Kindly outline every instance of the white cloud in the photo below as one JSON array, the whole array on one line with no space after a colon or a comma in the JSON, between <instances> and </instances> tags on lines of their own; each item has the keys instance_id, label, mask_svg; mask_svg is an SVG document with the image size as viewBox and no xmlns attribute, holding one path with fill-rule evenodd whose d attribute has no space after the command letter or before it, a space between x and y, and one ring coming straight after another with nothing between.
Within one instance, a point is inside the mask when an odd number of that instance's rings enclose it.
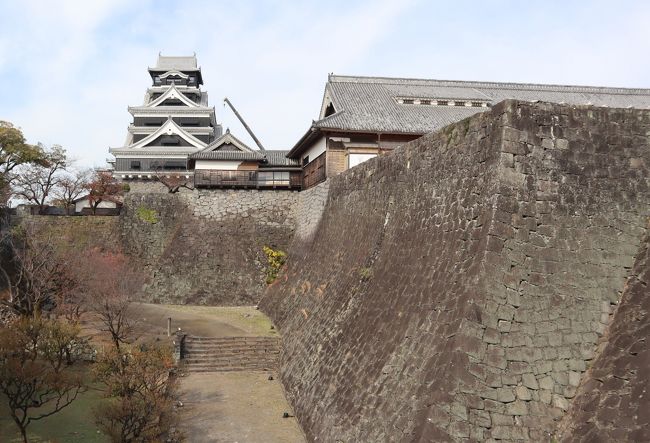
<instances>
[{"instance_id":1,"label":"white cloud","mask_svg":"<svg viewBox=\"0 0 650 443\"><path fill-rule=\"evenodd\" d=\"M250 139L232 113L221 106L221 99L227 95L268 148L290 148L317 115L327 73L412 76L444 78L611 84L646 83L650 70L644 56L649 38L650 7L620 8L603 3L589 12L558 15L555 7L524 7L518 2L479 3L458 1L451 4L408 1L360 1L300 2L286 1L194 2L191 7L182 2L72 1L28 1L6 4L0 30L0 117L21 125L30 140L62 144L83 163L100 165L108 155L107 147L122 145L130 119L126 106L139 104L150 81L145 68L154 63L159 50L168 55L197 52L212 105L216 107L218 118L249 143ZM608 14L606 26L597 20Z\"/></svg>"}]
</instances>

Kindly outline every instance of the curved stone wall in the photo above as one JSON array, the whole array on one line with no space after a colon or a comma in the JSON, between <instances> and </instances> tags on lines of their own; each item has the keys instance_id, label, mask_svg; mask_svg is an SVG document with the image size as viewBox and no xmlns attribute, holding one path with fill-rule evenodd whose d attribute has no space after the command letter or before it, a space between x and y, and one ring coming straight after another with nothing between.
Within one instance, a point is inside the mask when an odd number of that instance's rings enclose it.
<instances>
[{"instance_id":1,"label":"curved stone wall","mask_svg":"<svg viewBox=\"0 0 650 443\"><path fill-rule=\"evenodd\" d=\"M330 180L326 209L313 237L294 241L286 274L266 292L260 307L274 319L283 334L282 380L304 430L311 441L548 441L572 401L620 297L650 215L650 111L535 104L507 101L490 110L409 143L389 156L373 159Z\"/></svg>"}]
</instances>

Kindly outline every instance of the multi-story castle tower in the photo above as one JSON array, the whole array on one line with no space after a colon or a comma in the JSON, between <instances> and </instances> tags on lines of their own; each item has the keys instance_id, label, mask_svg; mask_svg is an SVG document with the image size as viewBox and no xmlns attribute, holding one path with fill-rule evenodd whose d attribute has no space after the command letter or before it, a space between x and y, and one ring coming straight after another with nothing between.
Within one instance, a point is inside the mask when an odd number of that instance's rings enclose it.
<instances>
[{"instance_id":1,"label":"multi-story castle tower","mask_svg":"<svg viewBox=\"0 0 650 443\"><path fill-rule=\"evenodd\" d=\"M193 172L188 169L188 156L204 149L214 140L222 135L222 127L216 121L214 108L208 106L208 93L199 89L203 82L200 68L197 64L196 56L171 57L159 55L156 66L148 68L153 84L146 92L142 106L129 107L128 111L133 117L124 146L108 149L115 157L114 171L117 177L125 179L146 179L157 173L187 174L188 178Z\"/></svg>"}]
</instances>

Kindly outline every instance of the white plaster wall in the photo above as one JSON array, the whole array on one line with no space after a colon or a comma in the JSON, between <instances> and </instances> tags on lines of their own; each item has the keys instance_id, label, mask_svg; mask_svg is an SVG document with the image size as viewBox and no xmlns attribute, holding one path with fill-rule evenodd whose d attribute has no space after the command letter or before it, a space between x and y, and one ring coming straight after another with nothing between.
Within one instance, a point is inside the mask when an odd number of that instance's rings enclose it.
<instances>
[{"instance_id":1,"label":"white plaster wall","mask_svg":"<svg viewBox=\"0 0 650 443\"><path fill-rule=\"evenodd\" d=\"M309 156L309 162L311 162L319 156L326 151L326 137L320 137L312 146L303 153L302 158Z\"/></svg>"},{"instance_id":2,"label":"white plaster wall","mask_svg":"<svg viewBox=\"0 0 650 443\"><path fill-rule=\"evenodd\" d=\"M240 165L241 165L242 161L228 161L206 160L196 160L195 169L198 170L210 170L208 169L217 170L237 170Z\"/></svg>"},{"instance_id":3,"label":"white plaster wall","mask_svg":"<svg viewBox=\"0 0 650 443\"><path fill-rule=\"evenodd\" d=\"M85 208L91 208L88 198L75 202L75 212L80 212ZM112 209L116 208L116 204L114 202L106 201L102 201L98 206L98 208L110 208Z\"/></svg>"}]
</instances>

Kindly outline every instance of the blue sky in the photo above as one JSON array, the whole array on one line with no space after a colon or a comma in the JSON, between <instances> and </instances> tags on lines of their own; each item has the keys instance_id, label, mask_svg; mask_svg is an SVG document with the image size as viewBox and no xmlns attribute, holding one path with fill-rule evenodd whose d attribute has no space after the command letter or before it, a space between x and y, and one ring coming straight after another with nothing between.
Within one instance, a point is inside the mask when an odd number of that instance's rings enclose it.
<instances>
[{"instance_id":1,"label":"blue sky","mask_svg":"<svg viewBox=\"0 0 650 443\"><path fill-rule=\"evenodd\" d=\"M650 1L508 1L504 0L462 1L352 1L130 1L126 0L60 1L0 0L0 118L21 126L29 141L63 145L84 166L103 166L109 146L122 146L130 119L126 106L140 104L150 80L145 68L154 64L159 51L166 55L197 54L212 105L216 107L218 120L247 142L251 140L229 110L222 106L222 97L229 97L267 148L289 149L317 116L327 73L448 79L552 83L650 88Z\"/></svg>"}]
</instances>

